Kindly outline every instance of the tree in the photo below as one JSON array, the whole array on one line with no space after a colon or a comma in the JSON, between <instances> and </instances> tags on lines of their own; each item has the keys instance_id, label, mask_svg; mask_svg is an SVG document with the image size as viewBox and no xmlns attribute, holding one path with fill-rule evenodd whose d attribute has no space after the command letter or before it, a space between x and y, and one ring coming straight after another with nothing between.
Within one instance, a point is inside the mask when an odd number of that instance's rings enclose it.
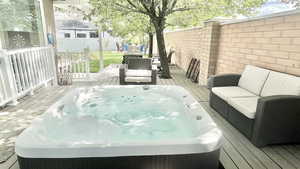
<instances>
[{"instance_id":1,"label":"tree","mask_svg":"<svg viewBox=\"0 0 300 169\"><path fill-rule=\"evenodd\" d=\"M113 0L115 1L107 0L90 0L93 7L102 7L105 3L105 7L111 11L116 11L123 14L123 16L134 14L140 14L148 17L150 20L154 28L158 47L158 51L163 69L161 77L166 78L170 78L170 75L167 58L166 47L164 37L164 31L166 27L171 26L177 26L176 22L186 26L197 25L205 19L211 18L217 16L231 16L239 14L248 14L256 8L260 6L266 0ZM172 21L176 24L173 25L168 23L168 21Z\"/></svg>"},{"instance_id":2,"label":"tree","mask_svg":"<svg viewBox=\"0 0 300 169\"><path fill-rule=\"evenodd\" d=\"M152 41L153 43L153 32L154 32L152 24L147 16L139 13L125 13L114 8L114 1L107 1L89 0L92 7L91 12L85 17L101 26L104 31L110 31L113 35L121 38L128 42L135 43L143 43L149 39L150 46ZM152 57L152 48L150 47L149 52L149 57Z\"/></svg>"}]
</instances>

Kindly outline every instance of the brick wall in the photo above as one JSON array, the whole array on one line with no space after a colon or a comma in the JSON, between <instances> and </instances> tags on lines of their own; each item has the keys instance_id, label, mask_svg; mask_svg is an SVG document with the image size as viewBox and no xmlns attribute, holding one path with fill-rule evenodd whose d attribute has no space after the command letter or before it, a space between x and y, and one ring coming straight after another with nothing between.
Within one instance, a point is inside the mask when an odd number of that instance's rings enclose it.
<instances>
[{"instance_id":1,"label":"brick wall","mask_svg":"<svg viewBox=\"0 0 300 169\"><path fill-rule=\"evenodd\" d=\"M218 46L217 42L219 38L219 24L215 22L207 22L204 27L186 30L171 32L166 33L165 37L166 43L167 48L172 48L176 51L173 57L172 62L176 64L185 70L187 70L189 63L192 58L196 58L201 60L201 66L200 64L201 69L199 77L200 81L199 80L200 84L206 84L206 81L209 76L210 75L214 74L215 67L216 63L217 51L213 50Z\"/></svg>"},{"instance_id":2,"label":"brick wall","mask_svg":"<svg viewBox=\"0 0 300 169\"><path fill-rule=\"evenodd\" d=\"M166 33L166 43L169 48L173 47L176 52L173 61L175 63L184 69L187 69L188 63L192 57L200 58L201 62L200 84L205 84L207 77L213 74L232 73L241 73L246 64L256 65L262 67L300 76L300 11L295 11L272 15L261 18L256 18L243 21L238 21L234 23L225 23L220 25L215 22L207 22L204 27L200 28L172 32Z\"/></svg>"},{"instance_id":3,"label":"brick wall","mask_svg":"<svg viewBox=\"0 0 300 169\"><path fill-rule=\"evenodd\" d=\"M176 32L172 32L166 33L165 37L167 49L172 48L176 51L174 55L173 54L172 62L185 69L186 70L188 66L188 61L193 57L201 58L201 54L200 51L203 50L201 47L203 44L203 38L198 38L203 36L205 31L201 28L195 28L197 29L185 30Z\"/></svg>"},{"instance_id":4,"label":"brick wall","mask_svg":"<svg viewBox=\"0 0 300 169\"><path fill-rule=\"evenodd\" d=\"M219 53L217 61L216 74L234 72L240 73L243 70L245 65L249 64L271 69L296 75L300 75L300 14L293 15L274 17L252 21L233 24L226 24L221 26L219 47L218 49Z\"/></svg>"}]
</instances>

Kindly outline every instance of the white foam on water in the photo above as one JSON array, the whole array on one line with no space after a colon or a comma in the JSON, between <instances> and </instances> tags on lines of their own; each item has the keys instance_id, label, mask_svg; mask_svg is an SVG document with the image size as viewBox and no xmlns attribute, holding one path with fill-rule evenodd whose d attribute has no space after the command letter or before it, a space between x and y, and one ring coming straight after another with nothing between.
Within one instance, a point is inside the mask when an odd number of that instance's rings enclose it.
<instances>
[{"instance_id":1,"label":"white foam on water","mask_svg":"<svg viewBox=\"0 0 300 169\"><path fill-rule=\"evenodd\" d=\"M121 143L133 141L138 141L171 139L184 139L196 137L198 133L195 120L191 120L189 114L183 113L188 111L181 98L171 97L170 93L165 94L158 90L138 90L131 88L124 91L114 88L108 88L104 90L101 88L91 88L93 89L82 90L72 97L72 99L68 99L55 109L48 113L45 123L41 129L48 133L49 139L48 141L78 143L87 142L94 143L96 141L102 143ZM68 133L67 137L64 133Z\"/></svg>"}]
</instances>

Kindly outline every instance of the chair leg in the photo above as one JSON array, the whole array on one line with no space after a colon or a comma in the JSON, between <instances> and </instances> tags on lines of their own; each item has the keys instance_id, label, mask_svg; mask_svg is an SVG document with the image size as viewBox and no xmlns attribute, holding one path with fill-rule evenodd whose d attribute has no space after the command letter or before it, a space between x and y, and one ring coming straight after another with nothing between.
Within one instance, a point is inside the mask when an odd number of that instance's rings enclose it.
<instances>
[{"instance_id":1,"label":"chair leg","mask_svg":"<svg viewBox=\"0 0 300 169\"><path fill-rule=\"evenodd\" d=\"M152 83L152 84L156 85L157 83L157 70L152 70L152 76L151 74L152 81L151 79Z\"/></svg>"}]
</instances>

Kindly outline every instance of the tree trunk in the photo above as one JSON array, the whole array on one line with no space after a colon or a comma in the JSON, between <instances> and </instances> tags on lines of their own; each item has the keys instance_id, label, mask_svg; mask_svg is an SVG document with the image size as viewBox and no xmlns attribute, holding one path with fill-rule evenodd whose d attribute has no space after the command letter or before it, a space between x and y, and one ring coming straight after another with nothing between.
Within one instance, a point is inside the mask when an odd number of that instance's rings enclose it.
<instances>
[{"instance_id":1,"label":"tree trunk","mask_svg":"<svg viewBox=\"0 0 300 169\"><path fill-rule=\"evenodd\" d=\"M151 33L153 32L149 33L149 58L152 58L153 56L153 33Z\"/></svg>"},{"instance_id":2,"label":"tree trunk","mask_svg":"<svg viewBox=\"0 0 300 169\"><path fill-rule=\"evenodd\" d=\"M98 32L99 48L99 73L104 67L104 61L103 46L102 32L99 28Z\"/></svg>"},{"instance_id":3,"label":"tree trunk","mask_svg":"<svg viewBox=\"0 0 300 169\"><path fill-rule=\"evenodd\" d=\"M162 69L161 78L167 78L165 79L171 78L170 72L169 69L167 55L164 36L164 31L163 27L165 27L161 24L155 24L156 35L158 51L160 59Z\"/></svg>"}]
</instances>

